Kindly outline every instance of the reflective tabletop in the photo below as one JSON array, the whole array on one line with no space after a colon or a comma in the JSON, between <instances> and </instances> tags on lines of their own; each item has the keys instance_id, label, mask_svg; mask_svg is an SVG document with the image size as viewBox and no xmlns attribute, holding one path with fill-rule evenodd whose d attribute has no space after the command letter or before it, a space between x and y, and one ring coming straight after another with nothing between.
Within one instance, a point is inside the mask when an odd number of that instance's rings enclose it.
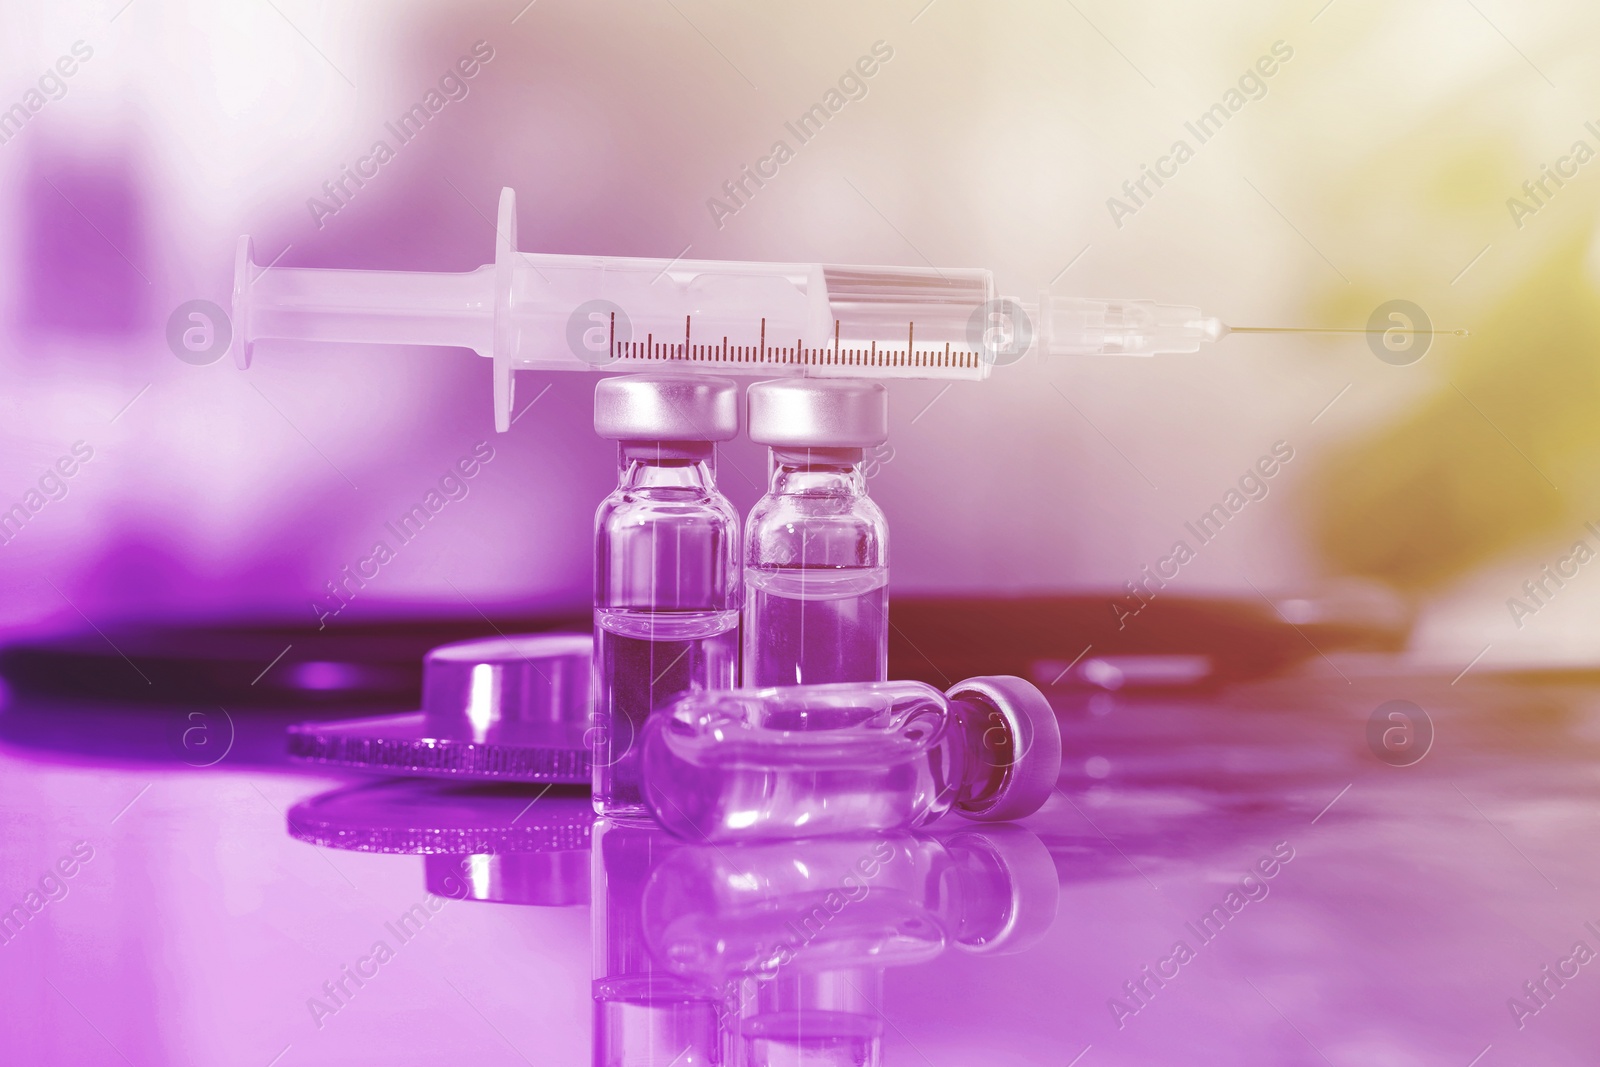
<instances>
[{"instance_id":1,"label":"reflective tabletop","mask_svg":"<svg viewBox=\"0 0 1600 1067\"><path fill-rule=\"evenodd\" d=\"M713 847L677 841L649 828L590 824L586 797L565 787L474 787L311 773L279 757L285 714L11 704L0 718L0 1047L20 1063L241 1065L392 1063L952 1065L1317 1064L1591 1064L1600 1045L1600 867L1588 843L1600 824L1600 678L1467 675L1455 681L1356 658L1287 678L1204 691L1053 691L1067 757L1056 795L1021 825L981 825L949 817L918 833Z\"/></svg>"}]
</instances>

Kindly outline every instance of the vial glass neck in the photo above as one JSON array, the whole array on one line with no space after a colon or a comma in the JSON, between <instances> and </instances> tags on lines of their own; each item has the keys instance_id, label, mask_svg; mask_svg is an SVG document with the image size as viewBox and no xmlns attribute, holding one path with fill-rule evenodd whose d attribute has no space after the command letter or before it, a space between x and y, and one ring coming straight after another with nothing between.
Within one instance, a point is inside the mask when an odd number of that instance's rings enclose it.
<instances>
[{"instance_id":1,"label":"vial glass neck","mask_svg":"<svg viewBox=\"0 0 1600 1067\"><path fill-rule=\"evenodd\" d=\"M625 489L669 488L711 490L715 488L715 445L710 442L620 442L618 452L618 471L619 487Z\"/></svg>"},{"instance_id":2,"label":"vial glass neck","mask_svg":"<svg viewBox=\"0 0 1600 1067\"><path fill-rule=\"evenodd\" d=\"M866 492L866 484L862 469L863 449L857 448L775 449L771 451L769 492L778 495L818 495L822 494L861 495Z\"/></svg>"}]
</instances>

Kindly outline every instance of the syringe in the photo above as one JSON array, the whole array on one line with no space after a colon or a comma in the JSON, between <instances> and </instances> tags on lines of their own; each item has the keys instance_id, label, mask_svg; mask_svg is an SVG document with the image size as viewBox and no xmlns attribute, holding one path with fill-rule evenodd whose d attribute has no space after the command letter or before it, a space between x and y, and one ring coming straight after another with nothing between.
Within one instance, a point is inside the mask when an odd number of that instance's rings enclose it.
<instances>
[{"instance_id":1,"label":"syringe","mask_svg":"<svg viewBox=\"0 0 1600 1067\"><path fill-rule=\"evenodd\" d=\"M1036 349L1052 355L1188 353L1227 334L1229 327L1195 308L1136 300L1060 299L1045 294L1032 306L996 296L992 273L984 269L839 266L797 263L649 259L525 253L515 249L515 193L508 187L500 193L495 262L464 274L258 267L248 236L238 242L233 299L233 345L237 365L247 368L258 338L466 347L493 359L495 427L503 433L512 422L514 370L680 371L694 373L976 380Z\"/></svg>"}]
</instances>

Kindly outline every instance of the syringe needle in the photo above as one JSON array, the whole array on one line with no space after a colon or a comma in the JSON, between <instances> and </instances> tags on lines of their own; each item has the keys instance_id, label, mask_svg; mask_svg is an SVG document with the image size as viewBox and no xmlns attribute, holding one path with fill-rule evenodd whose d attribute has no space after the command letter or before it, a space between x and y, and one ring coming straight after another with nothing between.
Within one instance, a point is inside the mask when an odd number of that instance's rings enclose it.
<instances>
[{"instance_id":1,"label":"syringe needle","mask_svg":"<svg viewBox=\"0 0 1600 1067\"><path fill-rule=\"evenodd\" d=\"M1230 326L1217 317L1206 315L1198 307L1162 304L1146 300L1053 297L1046 291L1030 313L1037 312L1040 339L1046 354L1070 356L1102 354L1140 356L1191 353L1230 334L1383 335L1387 347L1433 335L1463 337L1470 335L1467 329L1429 329L1425 318L1417 317L1401 323L1401 315L1390 316L1395 325L1385 327L1239 326Z\"/></svg>"},{"instance_id":2,"label":"syringe needle","mask_svg":"<svg viewBox=\"0 0 1600 1067\"><path fill-rule=\"evenodd\" d=\"M1414 327L1362 328L1326 328L1304 327L1250 326L1228 326L1227 333L1285 333L1352 334L1385 334L1394 332L1407 333L1423 332ZM1465 329L1431 331L1436 335L1441 334L1462 337L1470 336L1470 331Z\"/></svg>"}]
</instances>

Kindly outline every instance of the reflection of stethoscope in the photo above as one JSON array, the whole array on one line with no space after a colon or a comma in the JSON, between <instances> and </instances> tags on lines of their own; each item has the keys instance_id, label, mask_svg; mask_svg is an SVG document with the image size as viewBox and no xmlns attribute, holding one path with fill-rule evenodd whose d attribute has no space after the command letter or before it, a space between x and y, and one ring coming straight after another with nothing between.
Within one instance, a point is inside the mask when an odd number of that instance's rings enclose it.
<instances>
[{"instance_id":1,"label":"reflection of stethoscope","mask_svg":"<svg viewBox=\"0 0 1600 1067\"><path fill-rule=\"evenodd\" d=\"M344 787L305 800L288 811L287 822L291 836L316 846L395 855L423 856L427 891L440 898L546 906L569 906L589 901L591 827L595 817L586 791L568 786L549 786L531 791L521 787L400 779Z\"/></svg>"}]
</instances>

